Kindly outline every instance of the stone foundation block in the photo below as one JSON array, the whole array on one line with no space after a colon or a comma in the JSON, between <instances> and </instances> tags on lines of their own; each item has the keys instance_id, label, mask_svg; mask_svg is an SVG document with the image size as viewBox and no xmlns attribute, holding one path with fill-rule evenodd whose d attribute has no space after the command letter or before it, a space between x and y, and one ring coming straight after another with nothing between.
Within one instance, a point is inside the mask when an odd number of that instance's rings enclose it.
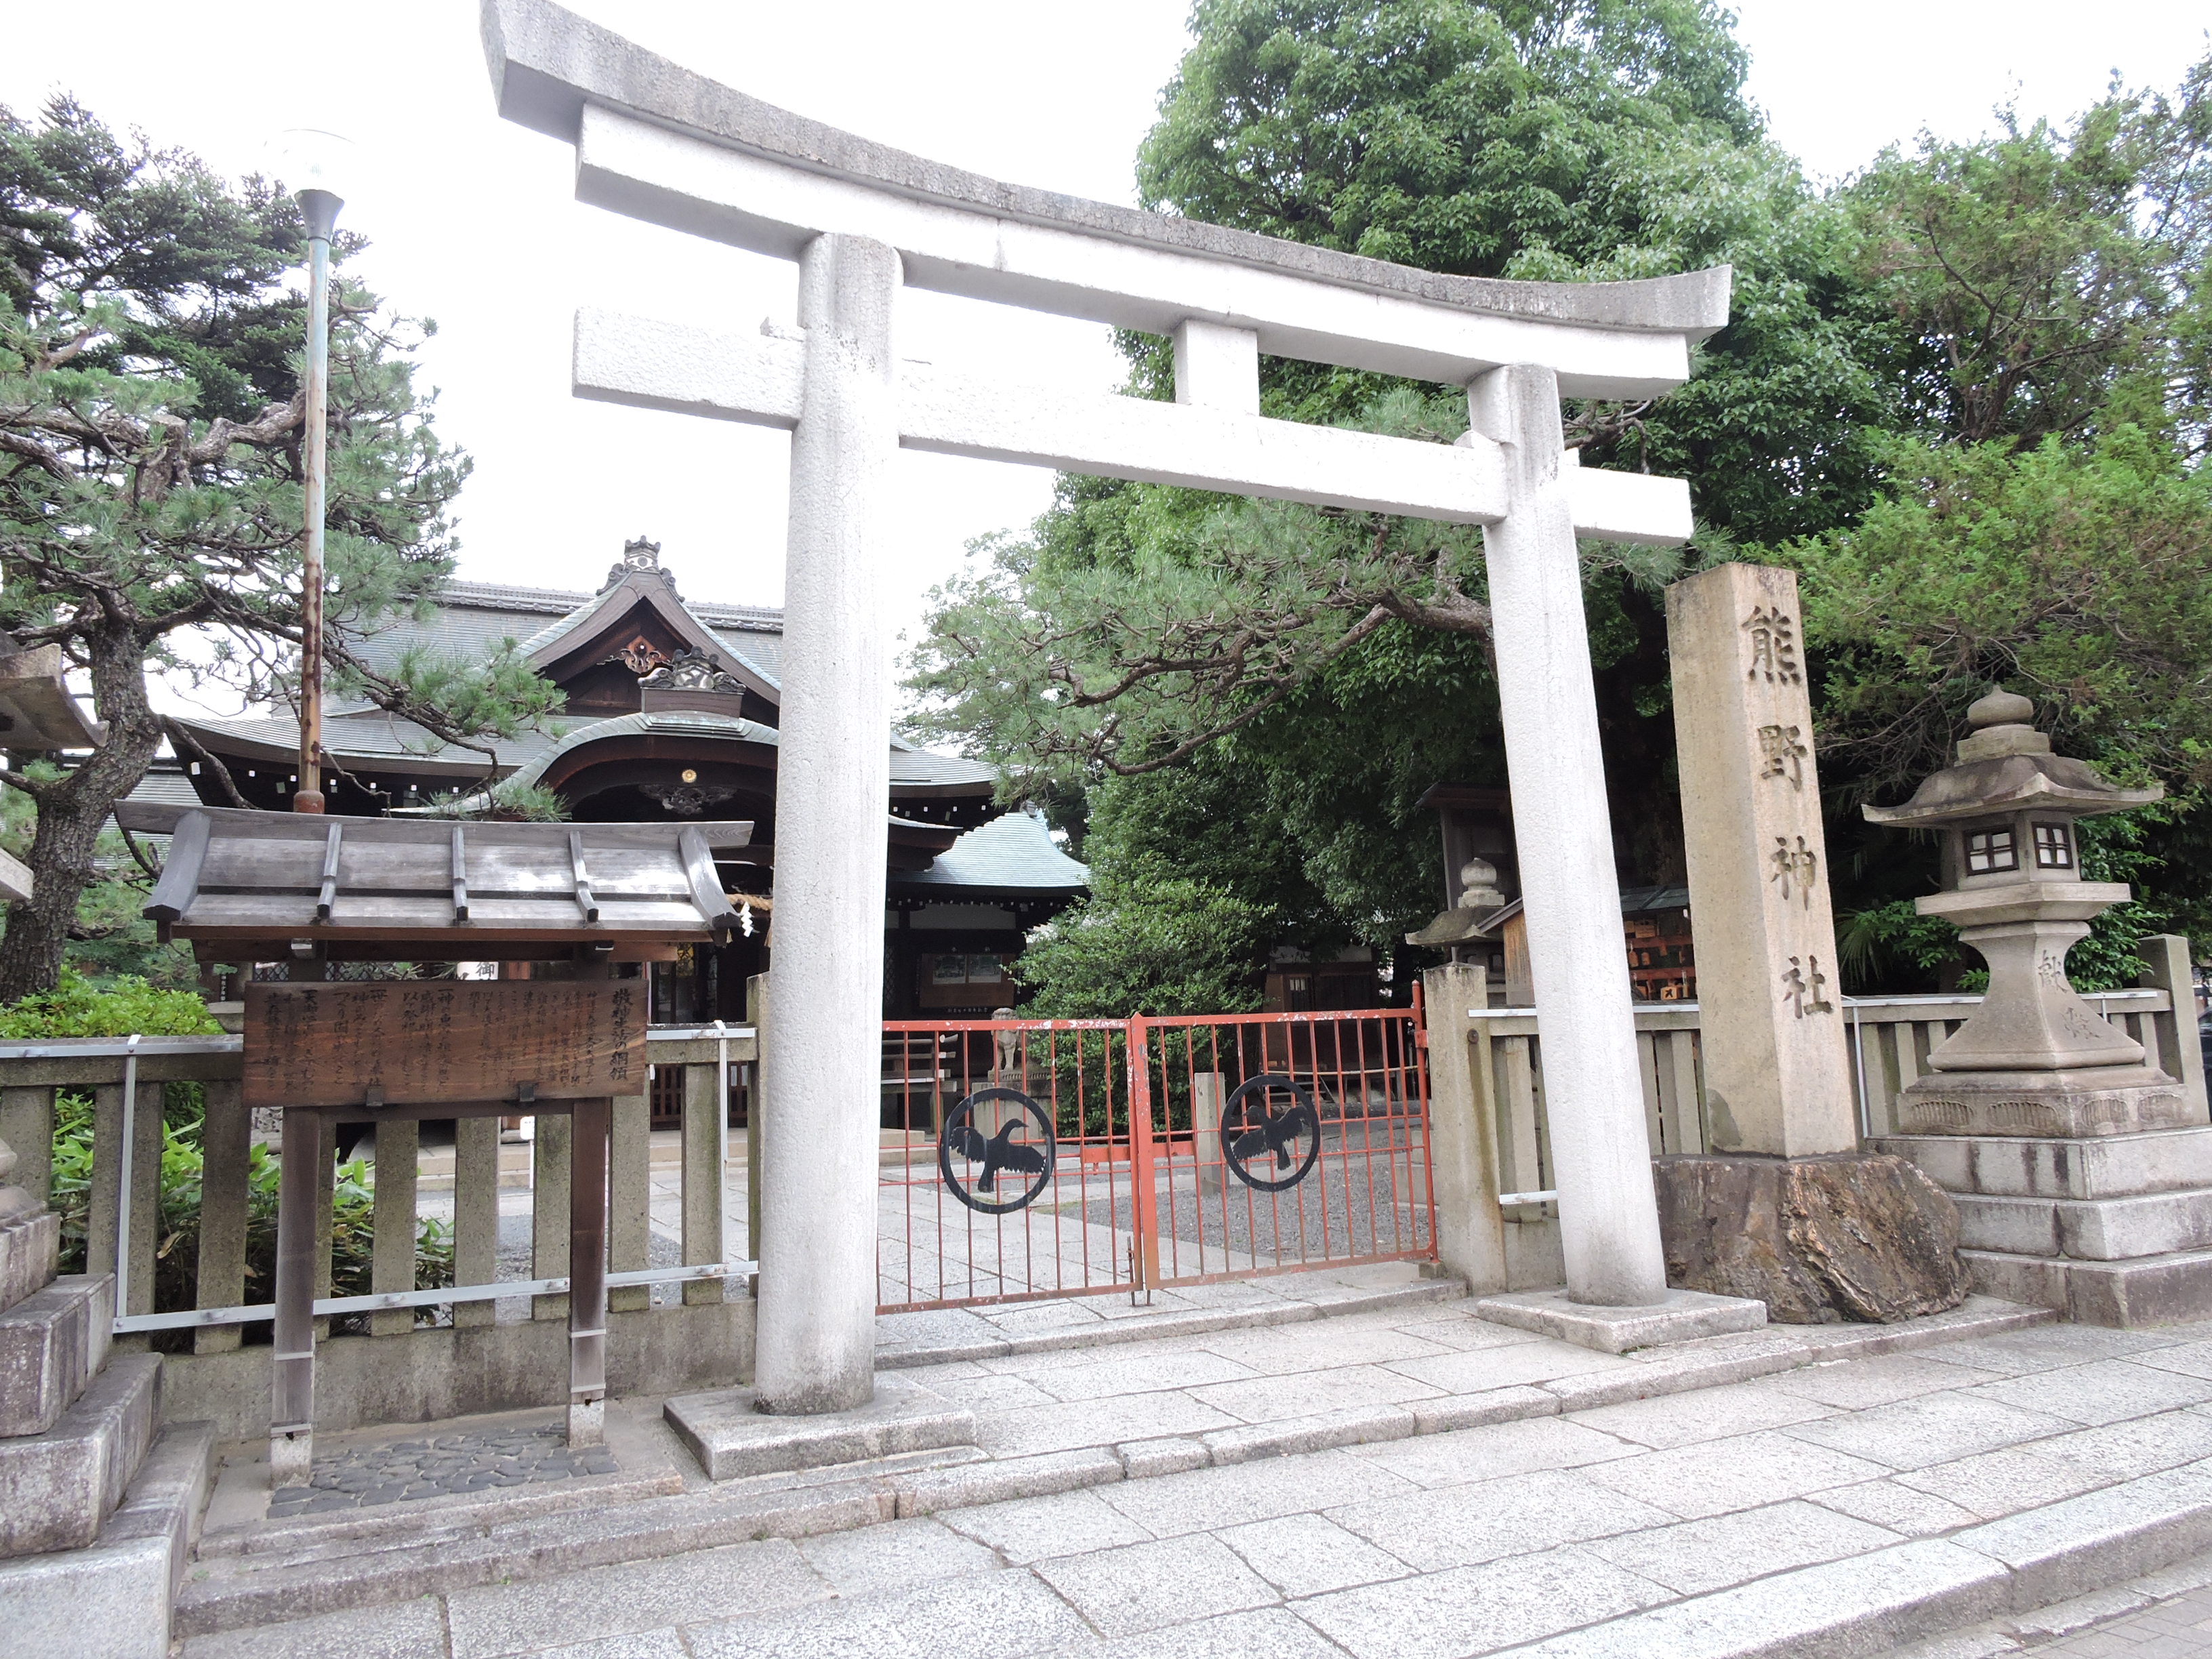
<instances>
[{"instance_id":1,"label":"stone foundation block","mask_svg":"<svg viewBox=\"0 0 2212 1659\"><path fill-rule=\"evenodd\" d=\"M2077 1201L1954 1195L1960 1214L1963 1248L2109 1261L2212 1248L2212 1188L2124 1198Z\"/></svg>"},{"instance_id":2,"label":"stone foundation block","mask_svg":"<svg viewBox=\"0 0 2212 1659\"><path fill-rule=\"evenodd\" d=\"M160 1419L161 1359L157 1354L125 1354L116 1357L51 1429L44 1434L0 1440L0 1559L91 1546L146 1456Z\"/></svg>"},{"instance_id":3,"label":"stone foundation block","mask_svg":"<svg viewBox=\"0 0 2212 1659\"><path fill-rule=\"evenodd\" d=\"M9 1216L0 1221L0 1311L7 1310L45 1287L56 1276L60 1223L58 1213L43 1208L33 1213Z\"/></svg>"},{"instance_id":4,"label":"stone foundation block","mask_svg":"<svg viewBox=\"0 0 2212 1659\"><path fill-rule=\"evenodd\" d=\"M1951 1198L1911 1163L1887 1155L1844 1154L1793 1159L1733 1155L1665 1156L1653 1161L1669 1285L1716 1295L1757 1299L1777 1323L1821 1324L1850 1321L1892 1322L1954 1309L1968 1294L1968 1274L1958 1258L1960 1219Z\"/></svg>"},{"instance_id":5,"label":"stone foundation block","mask_svg":"<svg viewBox=\"0 0 2212 1659\"><path fill-rule=\"evenodd\" d=\"M0 1315L0 1438L40 1434L53 1427L64 1411L78 1398L106 1358L112 1316L112 1275L63 1277Z\"/></svg>"},{"instance_id":6,"label":"stone foundation block","mask_svg":"<svg viewBox=\"0 0 2212 1659\"><path fill-rule=\"evenodd\" d=\"M808 1415L769 1415L756 1410L754 1389L738 1388L671 1398L664 1406L664 1417L710 1478L717 1481L975 1443L975 1415L915 1382L878 1376L872 1401L851 1411Z\"/></svg>"},{"instance_id":7,"label":"stone foundation block","mask_svg":"<svg viewBox=\"0 0 2212 1659\"><path fill-rule=\"evenodd\" d=\"M1767 1309L1758 1301L1671 1289L1665 1302L1644 1306L1611 1307L1573 1303L1564 1288L1480 1297L1473 1305L1478 1318L1534 1331L1601 1352L1622 1353L1642 1348L1757 1329L1766 1323Z\"/></svg>"},{"instance_id":8,"label":"stone foundation block","mask_svg":"<svg viewBox=\"0 0 2212 1659\"><path fill-rule=\"evenodd\" d=\"M167 1659L172 1638L172 1607L185 1572L212 1479L215 1443L210 1425L191 1424L167 1431L92 1546L0 1562L0 1607L5 1607L9 1651L84 1659Z\"/></svg>"},{"instance_id":9,"label":"stone foundation block","mask_svg":"<svg viewBox=\"0 0 2212 1659\"><path fill-rule=\"evenodd\" d=\"M1875 1140L1872 1149L1906 1158L1950 1193L2083 1200L2124 1197L2212 1186L2212 1127L2196 1127L2087 1138L1989 1136L1901 1135Z\"/></svg>"},{"instance_id":10,"label":"stone foundation block","mask_svg":"<svg viewBox=\"0 0 2212 1659\"><path fill-rule=\"evenodd\" d=\"M1911 1134L2087 1138L2191 1127L2197 1118L2180 1082L2150 1066L2123 1066L2090 1069L2050 1071L1943 1071L1922 1077L1900 1092L1897 1104L1899 1128Z\"/></svg>"},{"instance_id":11,"label":"stone foundation block","mask_svg":"<svg viewBox=\"0 0 2212 1659\"><path fill-rule=\"evenodd\" d=\"M2074 1322L2124 1328L2156 1326L2212 1319L2212 1249L2179 1252L2126 1261L2095 1261L1970 1249L1961 1251L1977 1291L2009 1301L2051 1309Z\"/></svg>"}]
</instances>

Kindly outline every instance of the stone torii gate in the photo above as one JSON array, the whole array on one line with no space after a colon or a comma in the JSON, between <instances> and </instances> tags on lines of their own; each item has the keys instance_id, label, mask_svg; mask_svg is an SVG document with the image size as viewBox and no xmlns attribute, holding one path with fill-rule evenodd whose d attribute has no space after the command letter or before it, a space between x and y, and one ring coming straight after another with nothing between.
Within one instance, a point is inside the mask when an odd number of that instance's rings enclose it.
<instances>
[{"instance_id":1,"label":"stone torii gate","mask_svg":"<svg viewBox=\"0 0 2212 1659\"><path fill-rule=\"evenodd\" d=\"M1568 1285L1574 1301L1621 1308L1666 1297L1577 552L1577 536L1667 545L1691 535L1690 495L1683 481L1577 468L1563 444L1560 397L1648 398L1687 379L1690 347L1728 320L1728 269L1626 283L1550 284L1451 276L1003 183L931 162L775 108L655 55L545 0L483 0L483 35L501 115L575 146L577 198L619 214L798 263L799 334L733 334L588 311L575 324L576 395L793 431L777 856L778 950L766 1036L756 1393L763 1411L848 1410L872 1397L881 911L891 684L873 556L893 527L890 461L900 447L1483 526ZM898 357L895 327L902 287L926 289L1172 337L1176 403L1037 388ZM1261 352L1467 386L1473 430L1450 447L1261 418Z\"/></svg>"}]
</instances>

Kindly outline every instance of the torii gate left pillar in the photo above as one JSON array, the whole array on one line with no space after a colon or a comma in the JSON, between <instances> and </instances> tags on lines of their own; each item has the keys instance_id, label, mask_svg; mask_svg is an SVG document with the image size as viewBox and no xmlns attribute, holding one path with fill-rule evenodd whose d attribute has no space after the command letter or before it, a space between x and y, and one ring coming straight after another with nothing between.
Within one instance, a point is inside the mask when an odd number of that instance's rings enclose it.
<instances>
[{"instance_id":1,"label":"torii gate left pillar","mask_svg":"<svg viewBox=\"0 0 2212 1659\"><path fill-rule=\"evenodd\" d=\"M792 447L778 781L776 904L781 936L806 948L781 951L769 982L762 1070L775 1081L775 1104L763 1115L755 1389L758 1409L776 1413L828 1413L863 1405L873 1396L878 1127L873 1112L857 1109L879 1097L883 875L886 861L891 688L877 562L890 523L887 501L898 442L893 322L902 270L895 250L865 238L824 233L801 251L799 319L805 335L801 404Z\"/></svg>"}]
</instances>

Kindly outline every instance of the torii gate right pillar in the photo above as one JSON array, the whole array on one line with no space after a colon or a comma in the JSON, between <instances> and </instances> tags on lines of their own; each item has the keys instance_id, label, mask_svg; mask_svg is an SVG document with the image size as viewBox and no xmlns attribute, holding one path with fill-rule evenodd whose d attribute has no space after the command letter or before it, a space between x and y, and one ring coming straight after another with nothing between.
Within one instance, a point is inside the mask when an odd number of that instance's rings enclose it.
<instances>
[{"instance_id":1,"label":"torii gate right pillar","mask_svg":"<svg viewBox=\"0 0 2212 1659\"><path fill-rule=\"evenodd\" d=\"M1510 510L1485 531L1495 653L1544 1073L1546 1103L1569 1298L1575 1303L1617 1307L1656 1305L1668 1297L1637 1052L1575 526L1563 472L1564 441L1557 377L1551 368L1522 364L1495 368L1469 386L1472 428L1504 448Z\"/></svg>"}]
</instances>

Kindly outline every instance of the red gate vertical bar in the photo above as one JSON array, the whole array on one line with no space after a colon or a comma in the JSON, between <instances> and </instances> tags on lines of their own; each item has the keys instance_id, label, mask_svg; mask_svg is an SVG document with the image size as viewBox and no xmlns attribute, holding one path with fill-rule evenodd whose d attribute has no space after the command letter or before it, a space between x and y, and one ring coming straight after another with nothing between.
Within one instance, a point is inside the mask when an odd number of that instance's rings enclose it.
<instances>
[{"instance_id":1,"label":"red gate vertical bar","mask_svg":"<svg viewBox=\"0 0 2212 1659\"><path fill-rule=\"evenodd\" d=\"M1140 1014L1128 1020L1127 1057L1132 1232L1135 1240L1141 1286L1148 1291L1159 1284L1158 1231L1153 1176L1151 1086L1149 1073L1149 1025Z\"/></svg>"}]
</instances>

